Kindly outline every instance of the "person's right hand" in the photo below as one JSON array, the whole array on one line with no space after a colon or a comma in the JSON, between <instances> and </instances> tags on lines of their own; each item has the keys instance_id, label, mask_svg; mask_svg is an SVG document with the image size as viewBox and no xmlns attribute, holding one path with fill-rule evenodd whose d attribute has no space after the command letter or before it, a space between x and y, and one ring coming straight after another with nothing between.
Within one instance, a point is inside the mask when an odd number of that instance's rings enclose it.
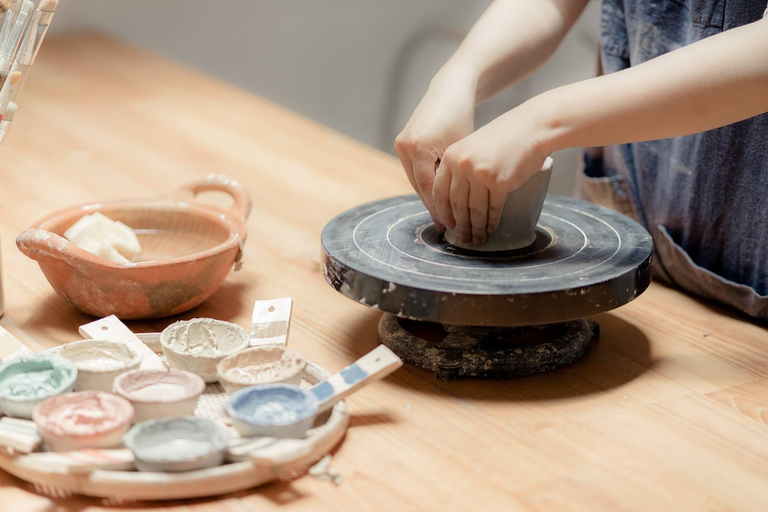
<instances>
[{"instance_id":1,"label":"person's right hand","mask_svg":"<svg viewBox=\"0 0 768 512\"><path fill-rule=\"evenodd\" d=\"M472 133L474 129L474 115L476 92L474 86L460 80L441 78L438 74L432 82L426 94L417 107L403 130L396 138L395 147L405 171L411 184L430 213L433 221L440 231L444 230L444 226L439 220L433 201L433 185L437 165L448 147Z\"/></svg>"}]
</instances>

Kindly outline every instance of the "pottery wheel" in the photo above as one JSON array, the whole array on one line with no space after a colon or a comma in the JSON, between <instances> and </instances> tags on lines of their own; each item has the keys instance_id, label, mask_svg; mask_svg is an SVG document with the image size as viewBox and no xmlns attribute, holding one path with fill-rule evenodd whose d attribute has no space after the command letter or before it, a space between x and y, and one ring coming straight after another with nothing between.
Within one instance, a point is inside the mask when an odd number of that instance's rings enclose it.
<instances>
[{"instance_id":1,"label":"pottery wheel","mask_svg":"<svg viewBox=\"0 0 768 512\"><path fill-rule=\"evenodd\" d=\"M443 325L517 327L567 322L616 308L631 301L649 286L653 240L642 226L615 211L576 199L551 196L547 198L538 224L536 241L530 246L519 250L489 253L460 249L446 242L433 225L427 212L415 194L380 200L351 209L334 218L324 229L322 235L324 277L333 288L353 300L404 319L432 323L439 332ZM520 332L507 329L502 337L507 337L505 359L521 355L513 350L526 343L517 339ZM470 343L464 352L486 351L483 343ZM386 323L387 315L381 320L393 332L403 327L402 322ZM415 359L390 346L408 362ZM383 335L380 328L380 339L385 342L393 336ZM532 371L509 371L516 375ZM552 366L544 362L541 371Z\"/></svg>"}]
</instances>

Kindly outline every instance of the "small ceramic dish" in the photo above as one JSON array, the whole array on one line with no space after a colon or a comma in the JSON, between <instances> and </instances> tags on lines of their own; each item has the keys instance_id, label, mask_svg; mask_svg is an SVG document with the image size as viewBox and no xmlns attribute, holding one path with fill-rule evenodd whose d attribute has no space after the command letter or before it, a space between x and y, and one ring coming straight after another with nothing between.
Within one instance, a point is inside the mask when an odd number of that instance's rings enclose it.
<instances>
[{"instance_id":1,"label":"small ceramic dish","mask_svg":"<svg viewBox=\"0 0 768 512\"><path fill-rule=\"evenodd\" d=\"M256 346L230 355L221 360L217 366L218 379L227 393L232 393L242 388L258 384L279 383L284 383L297 385L301 383L303 372L307 363L306 359L297 352L281 346Z\"/></svg>"},{"instance_id":2,"label":"small ceramic dish","mask_svg":"<svg viewBox=\"0 0 768 512\"><path fill-rule=\"evenodd\" d=\"M78 374L74 386L75 391L93 390L98 391L111 392L115 378L125 372L139 368L142 360L141 356L126 344L120 342L104 340L81 340L66 344L51 351L73 362L77 368Z\"/></svg>"},{"instance_id":3,"label":"small ceramic dish","mask_svg":"<svg viewBox=\"0 0 768 512\"><path fill-rule=\"evenodd\" d=\"M162 350L169 364L173 368L189 371L201 376L208 384L218 380L217 367L218 363L228 355L244 349L250 344L250 336L249 332L236 324L207 318L201 318L184 321L175 322L162 331L160 338Z\"/></svg>"},{"instance_id":4,"label":"small ceramic dish","mask_svg":"<svg viewBox=\"0 0 768 512\"><path fill-rule=\"evenodd\" d=\"M220 465L223 461L228 441L228 435L226 429L216 421L192 416L159 419L138 423L124 436L125 445L134 452L137 470L148 472L180 472L206 468Z\"/></svg>"},{"instance_id":5,"label":"small ceramic dish","mask_svg":"<svg viewBox=\"0 0 768 512\"><path fill-rule=\"evenodd\" d=\"M197 403L205 388L205 384L202 378L190 372L175 370L166 371L158 370L141 369L123 373L114 380L114 392L129 401L134 409L134 421L138 423L147 420L172 416L185 416L194 414Z\"/></svg>"},{"instance_id":6,"label":"small ceramic dish","mask_svg":"<svg viewBox=\"0 0 768 512\"><path fill-rule=\"evenodd\" d=\"M77 376L77 370L74 364L68 360L58 355L41 353L21 356L4 362L0 365L0 409L5 415L29 419L35 407L44 400L53 396L72 390Z\"/></svg>"},{"instance_id":7,"label":"small ceramic dish","mask_svg":"<svg viewBox=\"0 0 768 512\"><path fill-rule=\"evenodd\" d=\"M250 211L250 199L245 189L233 179L222 175L210 175L200 180L187 184L171 195L160 199L88 204L57 211L40 220L17 237L17 246L24 254L38 262L42 271L57 293L83 312L99 317L114 315L122 319L156 318L178 314L193 308L201 303L216 291L233 266L238 270L246 235L245 221ZM64 238L64 233L82 217L99 212L130 227L136 232L142 251L136 262L129 265L115 263L90 253ZM195 202L195 195L208 191L226 192L235 200L228 210Z\"/></svg>"},{"instance_id":8,"label":"small ceramic dish","mask_svg":"<svg viewBox=\"0 0 768 512\"><path fill-rule=\"evenodd\" d=\"M227 404L227 411L233 421L233 425L243 437L262 436L280 438L300 438L313 426L316 416L330 409L335 403L369 383L380 379L394 371L402 365L400 358L384 345L381 345L327 380L306 389L290 384L273 384L257 385L241 389L232 394Z\"/></svg>"},{"instance_id":9,"label":"small ceramic dish","mask_svg":"<svg viewBox=\"0 0 768 512\"><path fill-rule=\"evenodd\" d=\"M45 443L51 451L65 451L95 448L113 448L121 445L123 436L130 426L133 418L133 408L127 400L115 395L98 391L84 391L59 395L45 400L34 409L32 416Z\"/></svg>"}]
</instances>

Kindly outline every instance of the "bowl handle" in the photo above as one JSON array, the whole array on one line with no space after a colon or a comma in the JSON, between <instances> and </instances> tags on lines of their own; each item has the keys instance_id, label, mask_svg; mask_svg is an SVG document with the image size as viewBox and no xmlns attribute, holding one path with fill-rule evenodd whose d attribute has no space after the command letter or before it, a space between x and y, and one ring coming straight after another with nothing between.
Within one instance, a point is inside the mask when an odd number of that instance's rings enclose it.
<instances>
[{"instance_id":1,"label":"bowl handle","mask_svg":"<svg viewBox=\"0 0 768 512\"><path fill-rule=\"evenodd\" d=\"M76 268L81 268L83 259L75 254L74 250L79 248L61 236L49 231L36 228L32 228L23 232L17 237L16 242L17 246L22 253L34 260L38 261L45 257L50 257L64 262Z\"/></svg>"},{"instance_id":2,"label":"bowl handle","mask_svg":"<svg viewBox=\"0 0 768 512\"><path fill-rule=\"evenodd\" d=\"M225 213L246 220L251 210L251 201L247 190L238 182L234 179L222 174L210 174L199 180L194 181L184 185L176 191L171 194L170 198L178 200L194 201L195 196L200 193L207 191L219 191L227 193L233 198L234 203Z\"/></svg>"}]
</instances>

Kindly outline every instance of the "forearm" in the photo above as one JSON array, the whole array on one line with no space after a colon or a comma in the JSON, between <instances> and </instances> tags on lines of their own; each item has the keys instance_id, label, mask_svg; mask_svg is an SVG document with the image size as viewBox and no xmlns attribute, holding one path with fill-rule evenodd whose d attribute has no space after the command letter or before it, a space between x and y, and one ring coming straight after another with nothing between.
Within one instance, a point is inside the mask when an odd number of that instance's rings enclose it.
<instances>
[{"instance_id":1,"label":"forearm","mask_svg":"<svg viewBox=\"0 0 768 512\"><path fill-rule=\"evenodd\" d=\"M520 107L531 124L526 127L547 153L570 147L591 147L676 137L712 129L768 112L768 18L760 21L716 35L629 69L556 89L533 98Z\"/></svg>"},{"instance_id":2,"label":"forearm","mask_svg":"<svg viewBox=\"0 0 768 512\"><path fill-rule=\"evenodd\" d=\"M477 22L457 51L438 74L434 80L465 81L476 90L477 102L481 103L501 90L526 77L550 57L583 10L589 0L496 0Z\"/></svg>"}]
</instances>

